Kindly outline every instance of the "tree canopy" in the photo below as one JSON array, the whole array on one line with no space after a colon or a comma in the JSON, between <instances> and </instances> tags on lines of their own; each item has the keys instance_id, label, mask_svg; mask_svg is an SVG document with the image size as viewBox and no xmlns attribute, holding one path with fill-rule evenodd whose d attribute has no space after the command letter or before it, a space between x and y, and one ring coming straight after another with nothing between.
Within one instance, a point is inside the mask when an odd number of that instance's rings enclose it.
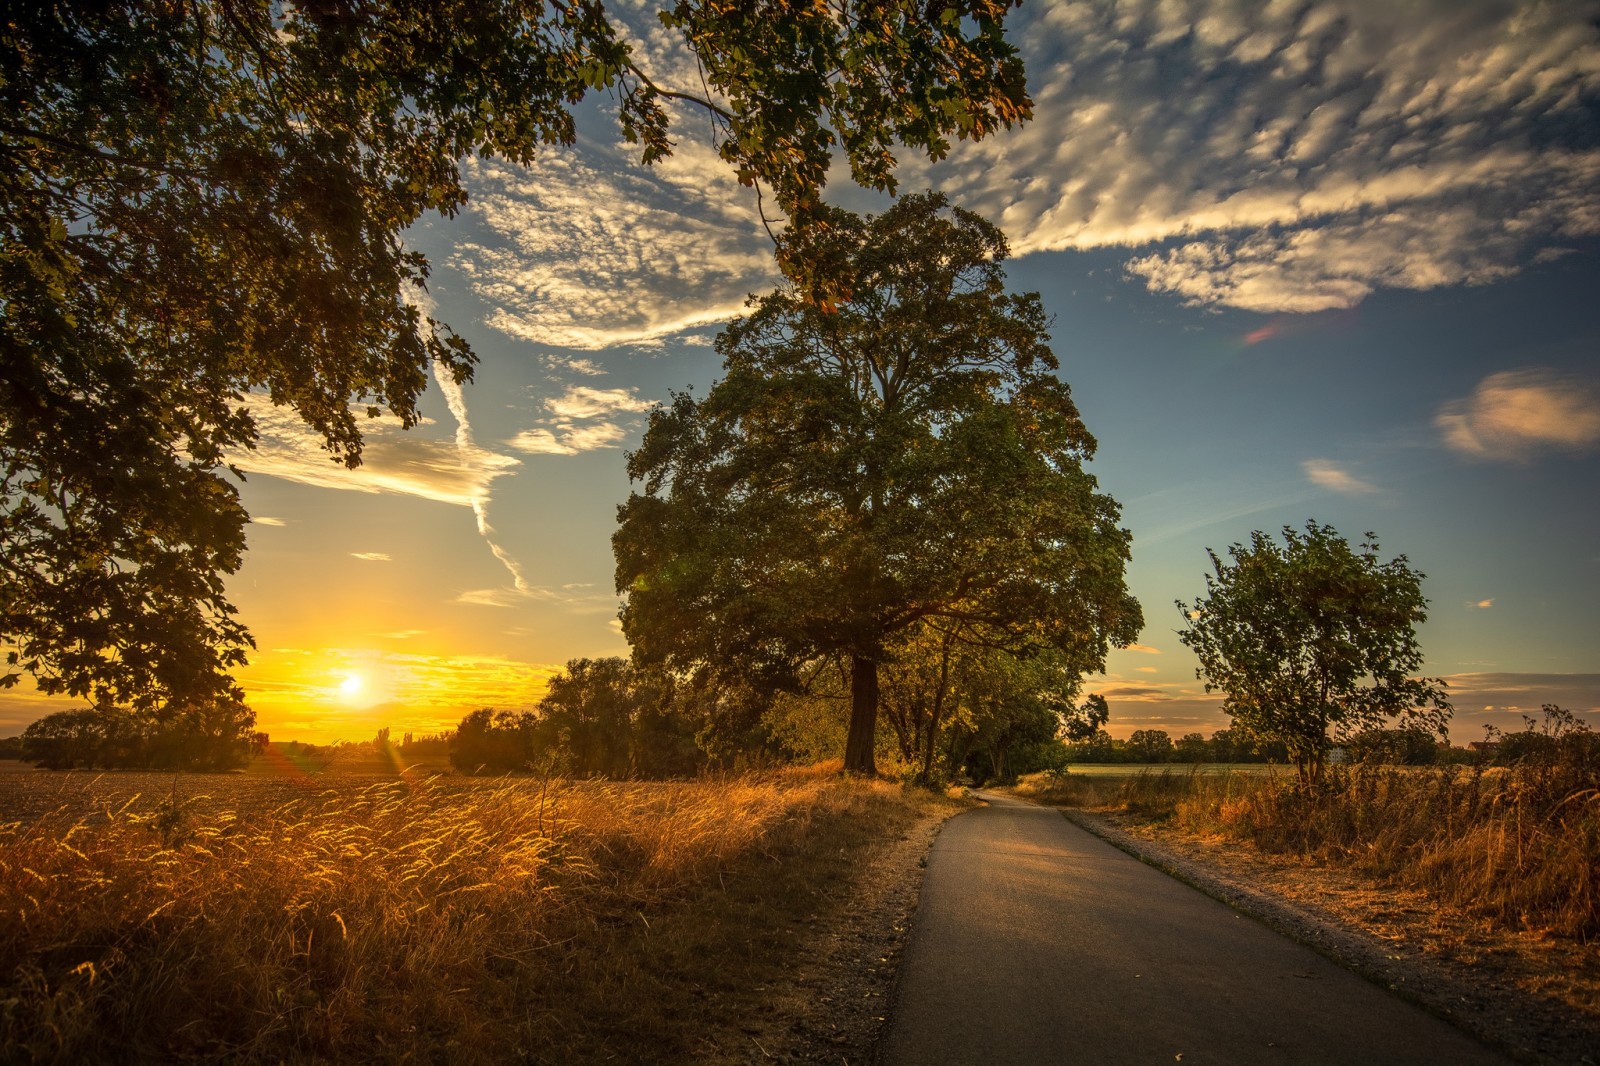
<instances>
[{"instance_id":1,"label":"tree canopy","mask_svg":"<svg viewBox=\"0 0 1600 1066\"><path fill-rule=\"evenodd\" d=\"M792 282L761 298L716 340L727 373L701 401L685 392L654 412L640 448L629 455L629 475L643 486L621 508L614 543L624 631L641 661L683 671L730 669L774 685L793 680L800 665L823 656L848 661L853 695L846 768L872 772L879 671L895 635L933 618L961 627L963 639L1016 650L1051 648L1075 675L1100 669L1109 646L1134 640L1143 620L1123 581L1132 536L1118 526L1120 508L1081 467L1096 447L1056 369L1038 296L1005 291L1005 239L992 225L930 193L904 198L876 218L823 208L819 226L784 236L789 251L826 267L845 295L830 311Z\"/></svg>"},{"instance_id":2,"label":"tree canopy","mask_svg":"<svg viewBox=\"0 0 1600 1066\"><path fill-rule=\"evenodd\" d=\"M40 3L10 5L0 36L0 641L9 651L0 686L33 674L42 689L146 707L176 698L238 698L227 676L251 644L225 594L224 578L240 566L246 516L225 465L257 438L247 399L289 405L322 437L334 461L360 462L360 417L386 409L411 426L429 369L462 382L474 357L460 337L419 309L429 265L402 237L425 212L452 215L467 199L457 164L472 152L524 162L574 140L573 106L593 92L610 94L622 132L647 164L671 153L674 99L710 112L718 151L746 183L766 186L798 225L812 217L834 150L842 150L857 182L892 189L896 142L942 156L953 137L978 137L1029 116L1020 63L1003 35L1008 2L952 0L932 19L912 0L716 3L679 0L658 17L694 53L700 76L692 87L659 84L623 29L597 0L369 0Z\"/></svg>"},{"instance_id":3,"label":"tree canopy","mask_svg":"<svg viewBox=\"0 0 1600 1066\"><path fill-rule=\"evenodd\" d=\"M1230 545L1228 563L1208 550L1214 573L1206 575L1207 594L1192 604L1177 602L1188 623L1178 638L1199 656L1197 676L1226 697L1223 707L1239 729L1256 738L1282 741L1304 779L1320 780L1332 730L1342 739L1398 718L1403 727L1424 727L1442 736L1451 711L1442 680L1412 676L1423 664L1415 627L1426 620L1420 573L1412 569L1404 555L1382 563L1375 534L1369 533L1357 551L1331 527L1309 520L1303 533L1286 526L1281 547L1268 533L1254 531L1249 545Z\"/></svg>"}]
</instances>

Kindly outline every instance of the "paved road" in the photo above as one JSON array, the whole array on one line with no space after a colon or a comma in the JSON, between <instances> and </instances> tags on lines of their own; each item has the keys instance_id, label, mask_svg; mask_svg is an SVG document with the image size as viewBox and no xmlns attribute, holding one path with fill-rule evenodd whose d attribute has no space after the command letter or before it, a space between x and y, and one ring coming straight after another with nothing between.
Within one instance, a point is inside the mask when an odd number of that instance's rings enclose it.
<instances>
[{"instance_id":1,"label":"paved road","mask_svg":"<svg viewBox=\"0 0 1600 1066\"><path fill-rule=\"evenodd\" d=\"M1301 1064L1503 1064L1508 1061L1440 1021L1212 899L1111 847L1051 810L989 794L989 806L964 813L947 824L933 846L882 1059L890 1066L1065 1063Z\"/></svg>"}]
</instances>

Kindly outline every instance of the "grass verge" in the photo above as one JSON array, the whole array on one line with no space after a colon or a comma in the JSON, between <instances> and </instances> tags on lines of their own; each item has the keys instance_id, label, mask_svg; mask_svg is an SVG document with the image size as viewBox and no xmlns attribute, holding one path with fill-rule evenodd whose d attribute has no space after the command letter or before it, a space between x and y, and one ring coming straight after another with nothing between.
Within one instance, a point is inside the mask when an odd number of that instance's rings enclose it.
<instances>
[{"instance_id":1,"label":"grass verge","mask_svg":"<svg viewBox=\"0 0 1600 1066\"><path fill-rule=\"evenodd\" d=\"M1591 941L1600 936L1600 766L1585 758L1528 761L1505 769L1446 767L1419 769L1358 765L1332 768L1322 786L1308 788L1289 778L1162 772L1121 778L1041 775L1023 782L1018 793L1049 803L1114 811L1195 834L1244 841L1267 853L1288 854L1322 864L1343 867L1424 890L1434 898L1498 927Z\"/></svg>"},{"instance_id":2,"label":"grass verge","mask_svg":"<svg viewBox=\"0 0 1600 1066\"><path fill-rule=\"evenodd\" d=\"M849 904L852 877L873 850L946 802L883 783L847 780L824 768L671 784L408 781L357 782L275 806L228 806L225 784L208 808L106 803L93 814L60 815L0 825L0 1061L15 1062L196 1059L498 1062L699 1061L747 1057L749 1020L762 1016L767 988L793 973L797 952Z\"/></svg>"}]
</instances>

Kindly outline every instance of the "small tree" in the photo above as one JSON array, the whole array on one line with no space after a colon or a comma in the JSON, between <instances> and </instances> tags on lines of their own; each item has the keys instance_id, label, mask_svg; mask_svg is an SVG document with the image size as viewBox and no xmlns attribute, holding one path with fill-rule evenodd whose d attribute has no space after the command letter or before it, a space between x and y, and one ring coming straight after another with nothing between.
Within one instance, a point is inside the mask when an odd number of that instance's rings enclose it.
<instances>
[{"instance_id":1,"label":"small tree","mask_svg":"<svg viewBox=\"0 0 1600 1066\"><path fill-rule=\"evenodd\" d=\"M1451 711L1443 680L1411 676L1423 662L1414 627L1426 619L1420 575L1403 556L1381 563L1374 533L1355 552L1335 530L1312 520L1303 534L1284 526L1281 548L1266 532L1254 531L1249 547L1233 544L1228 564L1208 549L1215 573L1206 577L1207 595L1192 605L1177 601L1189 624L1178 636L1201 660L1196 675L1227 696L1223 706L1239 730L1255 739L1282 740L1303 781L1320 781L1332 730L1341 739L1398 718L1401 726L1426 728L1442 736Z\"/></svg>"}]
</instances>

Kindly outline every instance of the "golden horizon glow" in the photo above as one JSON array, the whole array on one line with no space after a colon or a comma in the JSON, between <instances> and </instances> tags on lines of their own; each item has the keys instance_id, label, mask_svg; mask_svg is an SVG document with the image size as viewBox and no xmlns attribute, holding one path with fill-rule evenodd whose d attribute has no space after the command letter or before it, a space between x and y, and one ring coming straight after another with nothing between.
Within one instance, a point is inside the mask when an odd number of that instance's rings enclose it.
<instances>
[{"instance_id":1,"label":"golden horizon glow","mask_svg":"<svg viewBox=\"0 0 1600 1066\"><path fill-rule=\"evenodd\" d=\"M523 709L535 706L560 665L523 662L497 657L332 647L324 648L271 648L256 653L251 664L235 673L257 718L257 728L276 739L319 743L369 739L386 726L397 739L406 732L429 734L453 728L465 715L478 708Z\"/></svg>"}]
</instances>

